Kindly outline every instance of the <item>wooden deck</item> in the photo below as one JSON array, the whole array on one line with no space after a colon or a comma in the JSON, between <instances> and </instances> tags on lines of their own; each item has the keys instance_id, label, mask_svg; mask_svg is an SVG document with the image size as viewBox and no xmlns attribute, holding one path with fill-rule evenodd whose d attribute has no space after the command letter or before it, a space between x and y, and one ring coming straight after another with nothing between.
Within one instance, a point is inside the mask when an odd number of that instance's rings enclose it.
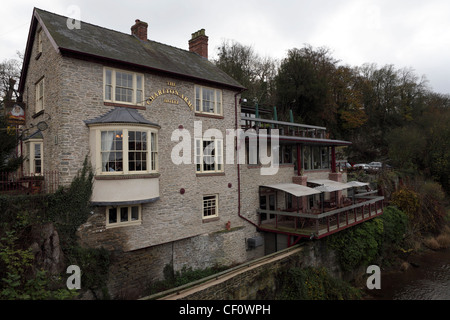
<instances>
[{"instance_id":1,"label":"wooden deck","mask_svg":"<svg viewBox=\"0 0 450 320\"><path fill-rule=\"evenodd\" d=\"M311 238L313 237L318 239L340 231L350 227L369 220L381 215L383 212L383 203L384 197L372 197L356 204L341 208L336 208L333 210L319 214L289 213L278 211L258 210L258 212L264 212L268 214L275 214L276 218L272 220L262 222L259 226L262 231L280 233L284 234Z\"/></svg>"}]
</instances>

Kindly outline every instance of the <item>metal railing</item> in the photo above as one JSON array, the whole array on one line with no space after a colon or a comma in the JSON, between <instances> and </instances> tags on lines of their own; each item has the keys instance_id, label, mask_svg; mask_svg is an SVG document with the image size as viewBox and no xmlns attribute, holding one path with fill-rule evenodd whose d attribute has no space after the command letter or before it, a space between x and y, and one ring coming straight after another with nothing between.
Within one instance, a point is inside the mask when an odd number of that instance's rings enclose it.
<instances>
[{"instance_id":1,"label":"metal railing","mask_svg":"<svg viewBox=\"0 0 450 320\"><path fill-rule=\"evenodd\" d=\"M0 172L0 194L9 194L13 195L18 194L41 194L54 193L59 187L59 171L46 171L39 174L29 173L17 171L18 172Z\"/></svg>"}]
</instances>

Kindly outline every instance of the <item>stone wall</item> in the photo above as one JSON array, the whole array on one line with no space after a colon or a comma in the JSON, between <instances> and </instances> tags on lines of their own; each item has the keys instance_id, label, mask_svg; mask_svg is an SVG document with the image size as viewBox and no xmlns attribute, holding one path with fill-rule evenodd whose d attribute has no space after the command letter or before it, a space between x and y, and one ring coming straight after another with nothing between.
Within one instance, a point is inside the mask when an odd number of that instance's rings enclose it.
<instances>
[{"instance_id":1,"label":"stone wall","mask_svg":"<svg viewBox=\"0 0 450 320\"><path fill-rule=\"evenodd\" d=\"M274 254L272 259L259 264L258 261L252 262L257 266L248 265L244 265L241 272L233 271L234 276L216 284L208 286L203 285L197 290L193 289L192 292L180 298L180 300L274 300L279 290L277 276L281 271L296 267L306 268L307 267L325 267L330 274L337 278L342 278L343 274L337 262L335 252L326 246L323 241L305 242L299 249L291 248ZM222 273L221 277L226 278Z\"/></svg>"}]
</instances>

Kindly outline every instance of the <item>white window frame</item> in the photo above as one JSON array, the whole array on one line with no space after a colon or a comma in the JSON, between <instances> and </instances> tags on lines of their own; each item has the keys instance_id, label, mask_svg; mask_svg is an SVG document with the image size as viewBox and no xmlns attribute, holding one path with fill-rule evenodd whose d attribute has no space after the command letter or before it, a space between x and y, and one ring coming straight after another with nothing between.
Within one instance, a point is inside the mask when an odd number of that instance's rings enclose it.
<instances>
[{"instance_id":1,"label":"white window frame","mask_svg":"<svg viewBox=\"0 0 450 320\"><path fill-rule=\"evenodd\" d=\"M145 101L144 92L144 86L145 78L144 74L132 72L124 70L106 67L103 67L103 98L105 102L109 102L121 104L143 106ZM132 90L133 90L131 102L125 101L121 101L116 99L116 76L117 72L124 73L132 76ZM106 92L106 88L107 86L111 87L111 97L107 99ZM111 71L111 84L107 84L107 71ZM141 77L141 85L137 87L138 77ZM138 92L140 92L140 97L139 99Z\"/></svg>"},{"instance_id":2,"label":"white window frame","mask_svg":"<svg viewBox=\"0 0 450 320\"><path fill-rule=\"evenodd\" d=\"M211 219L220 217L219 216L219 195L217 194L206 194L208 195L203 195L202 200L202 219L205 220ZM212 207L215 207L214 208L215 212L213 213L215 214L205 215L205 210ZM211 200L210 199L206 200L204 199L208 197L214 197L214 202L213 206L209 204Z\"/></svg>"},{"instance_id":3,"label":"white window frame","mask_svg":"<svg viewBox=\"0 0 450 320\"><path fill-rule=\"evenodd\" d=\"M30 140L26 142L27 153L28 157L28 164L27 166L29 170L29 174L32 175L43 175L44 163L43 140L41 139L37 139L39 140ZM36 172L36 156L35 158L36 145L40 145L40 152L41 170L40 172Z\"/></svg>"},{"instance_id":4,"label":"white window frame","mask_svg":"<svg viewBox=\"0 0 450 320\"><path fill-rule=\"evenodd\" d=\"M137 204L135 205L112 206L110 206L106 207L106 227L109 228L113 228L130 226L139 225L142 223L142 206L141 204ZM110 209L116 209L116 222L110 223ZM127 208L127 211L128 217L127 221L121 221L121 210L125 208ZM132 220L132 208L136 208L137 206L138 210L138 219L136 220Z\"/></svg>"},{"instance_id":5,"label":"white window frame","mask_svg":"<svg viewBox=\"0 0 450 320\"><path fill-rule=\"evenodd\" d=\"M44 78L41 78L35 85L35 113L37 113L44 110L45 87L45 85Z\"/></svg>"},{"instance_id":6,"label":"white window frame","mask_svg":"<svg viewBox=\"0 0 450 320\"><path fill-rule=\"evenodd\" d=\"M196 85L194 90L195 96L195 112L198 114L206 114L222 116L223 114L223 94L222 90L203 86ZM206 101L204 95L205 90L213 91L214 100L210 100L211 103L213 103L213 111L207 111L203 110L204 108L204 101Z\"/></svg>"},{"instance_id":7,"label":"white window frame","mask_svg":"<svg viewBox=\"0 0 450 320\"><path fill-rule=\"evenodd\" d=\"M195 156L194 156L196 168L196 173L219 173L224 172L223 142L223 139L218 139L212 138L208 139L202 138L196 138L195 141L194 150ZM205 157L214 157L214 163L206 163L207 164L214 164L214 170L205 170L204 165L205 165ZM214 142L214 156L210 155L210 151L203 148L203 142Z\"/></svg>"},{"instance_id":8,"label":"white window frame","mask_svg":"<svg viewBox=\"0 0 450 320\"><path fill-rule=\"evenodd\" d=\"M107 126L103 126L95 127L96 168L96 174L101 175L124 175L143 174L158 173L159 169L158 148L158 130L154 128L150 127L127 125L117 126L119 125L109 125ZM122 171L103 171L102 156L102 133L107 131L122 131ZM147 132L146 166L146 170L129 170L129 132L131 131ZM154 140L150 137L154 135Z\"/></svg>"}]
</instances>

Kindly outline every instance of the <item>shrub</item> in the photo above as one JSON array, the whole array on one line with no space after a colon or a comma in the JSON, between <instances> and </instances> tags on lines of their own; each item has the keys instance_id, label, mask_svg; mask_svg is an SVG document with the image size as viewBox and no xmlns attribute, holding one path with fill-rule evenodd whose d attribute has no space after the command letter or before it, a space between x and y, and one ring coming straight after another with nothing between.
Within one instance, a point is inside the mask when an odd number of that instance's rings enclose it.
<instances>
[{"instance_id":1,"label":"shrub","mask_svg":"<svg viewBox=\"0 0 450 320\"><path fill-rule=\"evenodd\" d=\"M310 267L306 268L293 268L281 273L279 277L280 289L279 300L349 300L360 299L361 295L359 290L350 286L345 281L331 277L328 273L325 268L315 268Z\"/></svg>"}]
</instances>

